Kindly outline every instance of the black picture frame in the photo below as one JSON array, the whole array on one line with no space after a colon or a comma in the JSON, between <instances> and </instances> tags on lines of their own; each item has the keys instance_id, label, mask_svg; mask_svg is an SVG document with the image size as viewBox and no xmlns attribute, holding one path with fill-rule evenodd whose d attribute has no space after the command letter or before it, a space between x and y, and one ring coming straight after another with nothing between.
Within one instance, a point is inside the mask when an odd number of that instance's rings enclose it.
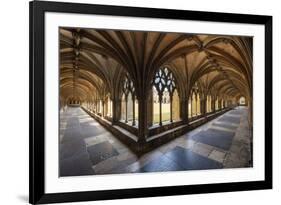
<instances>
[{"instance_id":1,"label":"black picture frame","mask_svg":"<svg viewBox=\"0 0 281 205\"><path fill-rule=\"evenodd\" d=\"M268 189L272 189L272 16L238 14L207 12L146 8L85 4L54 2L48 2L34 1L29 4L30 20L29 42L30 44L30 83L29 87L30 95L29 120L30 125L29 129L30 135L29 152L30 156L29 175L29 203L35 204L82 201L100 200L130 198L175 195L206 193ZM91 191L64 193L45 193L45 163L44 158L45 146L44 142L45 118L45 106L44 45L44 19L45 12L75 13L105 15L118 16L143 17L169 19L194 20L200 21L257 24L265 26L265 111L265 180L261 181L254 181L230 183L208 184L192 185L129 189L98 191Z\"/></svg>"}]
</instances>

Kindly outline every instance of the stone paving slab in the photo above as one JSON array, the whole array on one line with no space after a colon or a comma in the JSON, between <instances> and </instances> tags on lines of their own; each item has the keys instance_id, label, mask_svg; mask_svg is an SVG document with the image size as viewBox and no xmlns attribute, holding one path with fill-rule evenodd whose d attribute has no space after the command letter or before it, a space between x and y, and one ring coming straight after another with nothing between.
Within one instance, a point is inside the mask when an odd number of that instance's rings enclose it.
<instances>
[{"instance_id":1,"label":"stone paving slab","mask_svg":"<svg viewBox=\"0 0 281 205\"><path fill-rule=\"evenodd\" d=\"M232 123L239 124L240 122L240 117L234 117L225 115L225 116L220 117L218 120L219 121L227 122Z\"/></svg>"},{"instance_id":2,"label":"stone paving slab","mask_svg":"<svg viewBox=\"0 0 281 205\"><path fill-rule=\"evenodd\" d=\"M174 149L164 155L169 158L175 162L185 170L193 170L212 169L218 169L223 167L222 164L208 158L195 153L188 149L185 149L181 147L175 147Z\"/></svg>"},{"instance_id":3,"label":"stone paving slab","mask_svg":"<svg viewBox=\"0 0 281 205\"><path fill-rule=\"evenodd\" d=\"M73 157L75 155L80 155L82 153L87 153L86 146L83 140L77 139L79 140L75 140L67 141L63 143L62 142L59 148L60 150L60 156L59 154L60 159L65 159L71 157Z\"/></svg>"},{"instance_id":4,"label":"stone paving slab","mask_svg":"<svg viewBox=\"0 0 281 205\"><path fill-rule=\"evenodd\" d=\"M143 167L136 171L137 172L152 172L169 171L175 171L184 170L184 168L180 166L172 160L171 159L166 157L163 155L153 160L147 164Z\"/></svg>"},{"instance_id":5,"label":"stone paving slab","mask_svg":"<svg viewBox=\"0 0 281 205\"><path fill-rule=\"evenodd\" d=\"M199 133L193 136L192 137L193 140L216 147L220 148L224 150L229 150L230 147L235 133L233 132L219 130L211 129L207 129L209 130L199 132Z\"/></svg>"},{"instance_id":6,"label":"stone paving slab","mask_svg":"<svg viewBox=\"0 0 281 205\"><path fill-rule=\"evenodd\" d=\"M218 151L219 150L214 150L209 154L208 158L212 159L221 163L223 163L226 156L226 152Z\"/></svg>"},{"instance_id":7,"label":"stone paving slab","mask_svg":"<svg viewBox=\"0 0 281 205\"><path fill-rule=\"evenodd\" d=\"M236 109L234 110L229 111L231 112L227 112L230 114L243 114L244 112L244 110L242 109Z\"/></svg>"},{"instance_id":8,"label":"stone paving slab","mask_svg":"<svg viewBox=\"0 0 281 205\"><path fill-rule=\"evenodd\" d=\"M196 143L195 144L192 149L193 152L205 157L208 157L211 152L214 148L214 147L207 144L203 144L203 143L198 142Z\"/></svg>"},{"instance_id":9,"label":"stone paving slab","mask_svg":"<svg viewBox=\"0 0 281 205\"><path fill-rule=\"evenodd\" d=\"M65 159L61 159L59 164L60 166L60 175L61 177L66 176L74 176L91 175L95 174L93 170L91 165L92 165L90 160L88 154L84 152L78 155L73 155L75 156Z\"/></svg>"},{"instance_id":10,"label":"stone paving slab","mask_svg":"<svg viewBox=\"0 0 281 205\"><path fill-rule=\"evenodd\" d=\"M130 164L134 163L137 159L134 157L130 157L125 159L120 161L121 160L117 160L113 163L113 167L112 165L110 165L110 169L102 168L104 169L99 171L101 171L101 174L113 174L122 173L126 173L126 169Z\"/></svg>"},{"instance_id":11,"label":"stone paving slab","mask_svg":"<svg viewBox=\"0 0 281 205\"><path fill-rule=\"evenodd\" d=\"M117 155L119 154L115 148L108 142L106 142L108 141L104 142L87 147L87 150L90 156L90 158L93 164L94 165L100 162Z\"/></svg>"},{"instance_id":12,"label":"stone paving slab","mask_svg":"<svg viewBox=\"0 0 281 205\"><path fill-rule=\"evenodd\" d=\"M63 134L64 134L63 138L61 142L62 144L68 141L74 141L79 139L83 139L81 132L80 127L76 127L78 128L72 128L64 130Z\"/></svg>"},{"instance_id":13,"label":"stone paving slab","mask_svg":"<svg viewBox=\"0 0 281 205\"><path fill-rule=\"evenodd\" d=\"M80 127L79 121L78 117L72 117L68 119L67 122L66 128L68 129L73 128Z\"/></svg>"},{"instance_id":14,"label":"stone paving slab","mask_svg":"<svg viewBox=\"0 0 281 205\"><path fill-rule=\"evenodd\" d=\"M105 133L105 130L103 129L97 129L96 127L89 125L87 126L83 125L85 126L81 126L81 136L82 134L83 138L86 138L100 135L101 134Z\"/></svg>"},{"instance_id":15,"label":"stone paving slab","mask_svg":"<svg viewBox=\"0 0 281 205\"><path fill-rule=\"evenodd\" d=\"M238 126L238 124L234 124L222 123L218 123L216 122L212 124L212 125L220 127L227 128L232 130L236 130Z\"/></svg>"}]
</instances>

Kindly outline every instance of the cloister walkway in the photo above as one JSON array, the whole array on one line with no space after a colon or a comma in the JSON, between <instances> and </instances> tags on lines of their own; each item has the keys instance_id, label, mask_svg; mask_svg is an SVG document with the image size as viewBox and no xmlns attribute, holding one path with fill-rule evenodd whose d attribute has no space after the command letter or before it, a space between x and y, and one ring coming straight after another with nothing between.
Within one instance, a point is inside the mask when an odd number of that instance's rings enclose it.
<instances>
[{"instance_id":1,"label":"cloister walkway","mask_svg":"<svg viewBox=\"0 0 281 205\"><path fill-rule=\"evenodd\" d=\"M84 111L79 107L68 107L67 110L60 114L60 144L59 148L60 158L60 176L72 176L105 174L143 172L166 171L192 170L247 167L250 160L250 148L249 129L247 119L248 111L246 107L238 107L203 125L172 141L153 150L139 157L134 154L131 150Z\"/></svg>"}]
</instances>

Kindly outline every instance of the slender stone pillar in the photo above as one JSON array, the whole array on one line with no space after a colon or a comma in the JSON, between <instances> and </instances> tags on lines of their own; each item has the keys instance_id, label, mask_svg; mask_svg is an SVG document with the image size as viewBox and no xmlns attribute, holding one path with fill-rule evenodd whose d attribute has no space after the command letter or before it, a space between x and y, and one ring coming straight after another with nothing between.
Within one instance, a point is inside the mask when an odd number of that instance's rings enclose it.
<instances>
[{"instance_id":1,"label":"slender stone pillar","mask_svg":"<svg viewBox=\"0 0 281 205\"><path fill-rule=\"evenodd\" d=\"M128 121L127 117L128 119L128 98L126 95L125 100L125 123L129 122Z\"/></svg>"},{"instance_id":2,"label":"slender stone pillar","mask_svg":"<svg viewBox=\"0 0 281 205\"><path fill-rule=\"evenodd\" d=\"M132 124L134 127L135 123L135 95L132 96L133 106L133 119Z\"/></svg>"},{"instance_id":3,"label":"slender stone pillar","mask_svg":"<svg viewBox=\"0 0 281 205\"><path fill-rule=\"evenodd\" d=\"M162 126L162 94L159 94L159 125Z\"/></svg>"},{"instance_id":4,"label":"slender stone pillar","mask_svg":"<svg viewBox=\"0 0 281 205\"><path fill-rule=\"evenodd\" d=\"M152 88L149 92L147 102L148 103L147 106L147 119L148 127L151 127L153 124L153 103L154 105L152 94Z\"/></svg>"},{"instance_id":5,"label":"slender stone pillar","mask_svg":"<svg viewBox=\"0 0 281 205\"><path fill-rule=\"evenodd\" d=\"M211 97L212 101L211 99L211 106L212 112L215 112L215 102L216 104L215 98Z\"/></svg>"},{"instance_id":6,"label":"slender stone pillar","mask_svg":"<svg viewBox=\"0 0 281 205\"><path fill-rule=\"evenodd\" d=\"M106 116L105 115L105 102L106 101L102 100L102 117Z\"/></svg>"},{"instance_id":7,"label":"slender stone pillar","mask_svg":"<svg viewBox=\"0 0 281 205\"><path fill-rule=\"evenodd\" d=\"M173 94L170 94L170 122L173 122L173 109L172 111L173 105Z\"/></svg>"},{"instance_id":8,"label":"slender stone pillar","mask_svg":"<svg viewBox=\"0 0 281 205\"><path fill-rule=\"evenodd\" d=\"M198 102L197 95L195 95L195 116L197 116L198 112Z\"/></svg>"},{"instance_id":9,"label":"slender stone pillar","mask_svg":"<svg viewBox=\"0 0 281 205\"><path fill-rule=\"evenodd\" d=\"M192 118L192 97L190 97L190 118ZM189 102L188 101L188 103L189 103Z\"/></svg>"}]
</instances>

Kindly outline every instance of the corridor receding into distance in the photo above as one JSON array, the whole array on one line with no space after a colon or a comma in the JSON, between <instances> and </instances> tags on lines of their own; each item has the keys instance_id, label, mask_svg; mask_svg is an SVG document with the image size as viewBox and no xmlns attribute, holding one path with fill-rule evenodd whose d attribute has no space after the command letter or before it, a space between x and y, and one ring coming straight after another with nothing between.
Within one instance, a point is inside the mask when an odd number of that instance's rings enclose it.
<instances>
[{"instance_id":1,"label":"corridor receding into distance","mask_svg":"<svg viewBox=\"0 0 281 205\"><path fill-rule=\"evenodd\" d=\"M135 173L234 168L244 168L253 166L252 151L252 106L252 71L252 37L197 34L150 32L71 28L60 28L60 97L59 172L59 176L73 176L107 174Z\"/></svg>"}]
</instances>

